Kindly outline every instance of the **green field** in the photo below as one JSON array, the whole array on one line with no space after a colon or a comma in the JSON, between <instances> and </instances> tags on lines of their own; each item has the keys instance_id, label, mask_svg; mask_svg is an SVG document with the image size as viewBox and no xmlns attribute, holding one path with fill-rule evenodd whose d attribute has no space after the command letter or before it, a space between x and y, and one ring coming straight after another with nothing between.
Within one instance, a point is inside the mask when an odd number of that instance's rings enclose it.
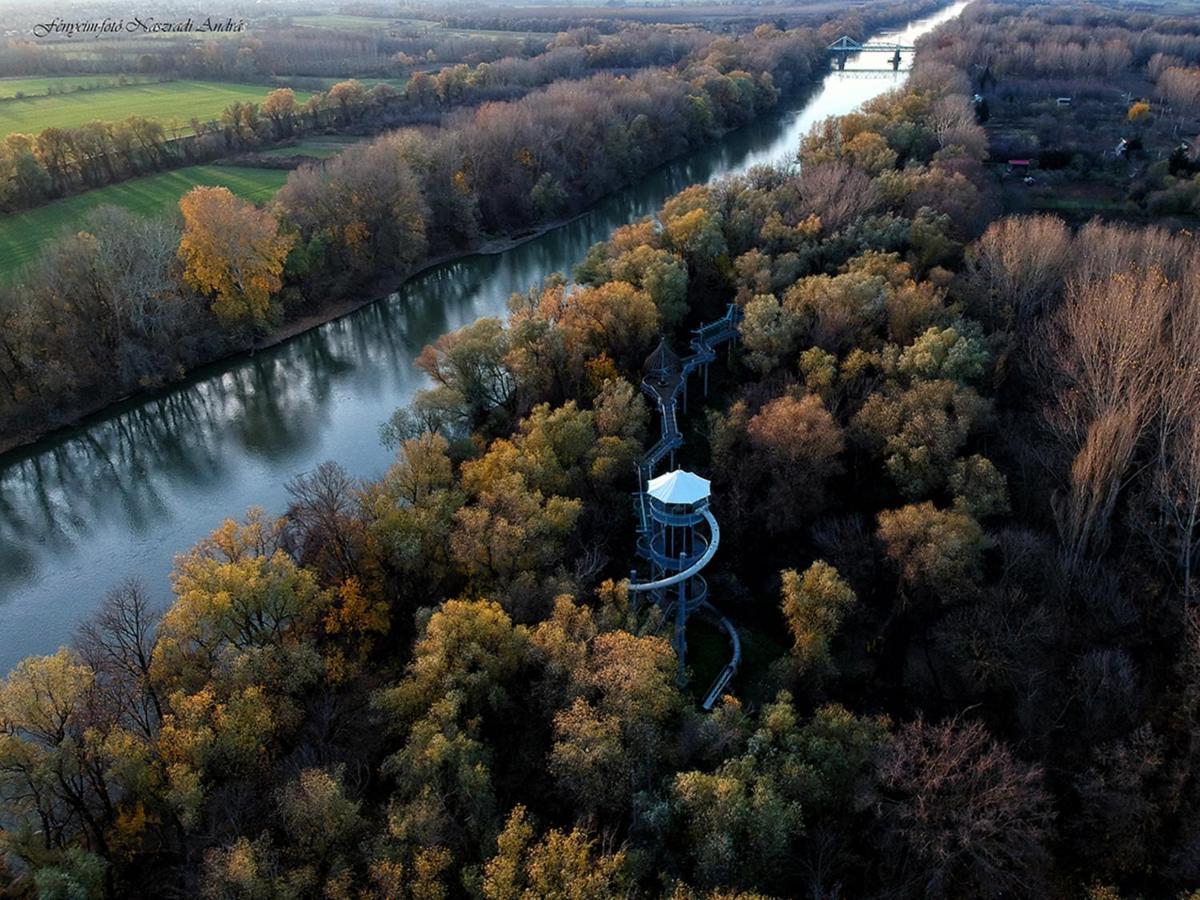
<instances>
[{"instance_id":1,"label":"green field","mask_svg":"<svg viewBox=\"0 0 1200 900\"><path fill-rule=\"evenodd\" d=\"M301 76L297 77L277 76L273 80L278 86L291 86L299 84L308 87L318 88L325 90L340 82L350 80L351 76L334 77L314 76ZM400 91L407 85L409 79L405 77L374 77L366 76L357 79L368 89L377 84L385 83ZM297 88L297 96L299 96L299 88Z\"/></svg>"},{"instance_id":2,"label":"green field","mask_svg":"<svg viewBox=\"0 0 1200 900\"><path fill-rule=\"evenodd\" d=\"M236 101L261 101L272 88L268 86L197 81L174 81L170 82L139 84L70 94L27 98L0 103L0 139L12 133L36 133L48 127L75 127L91 120L118 121L134 114L160 120L169 125L176 122L183 132L190 131L189 122L193 116L204 122L217 119L228 105ZM310 95L297 92L297 101L304 102Z\"/></svg>"},{"instance_id":3,"label":"green field","mask_svg":"<svg viewBox=\"0 0 1200 900\"><path fill-rule=\"evenodd\" d=\"M297 26L320 28L362 30L386 29L391 27L398 21L392 18L359 16L353 15L331 14L329 15L297 16L292 18L292 23ZM427 23L436 26L437 23Z\"/></svg>"},{"instance_id":4,"label":"green field","mask_svg":"<svg viewBox=\"0 0 1200 900\"><path fill-rule=\"evenodd\" d=\"M133 75L126 76L114 75L86 75L84 76L53 76L37 78L16 77L12 78L0 78L0 99L13 98L20 94L27 98L43 96L53 93L64 93L82 89L90 89L100 87L116 87L121 86L119 79L124 78L127 84L136 84L150 81L150 77Z\"/></svg>"},{"instance_id":5,"label":"green field","mask_svg":"<svg viewBox=\"0 0 1200 900\"><path fill-rule=\"evenodd\" d=\"M301 155L321 159L330 158L339 154L347 148L366 139L361 137L345 135L333 135L305 139L293 145L258 152L258 156L269 157L288 157Z\"/></svg>"},{"instance_id":6,"label":"green field","mask_svg":"<svg viewBox=\"0 0 1200 900\"><path fill-rule=\"evenodd\" d=\"M270 200L286 180L289 171L240 167L193 166L166 173L146 176L60 200L42 207L0 218L0 278L8 278L24 264L32 260L46 242L69 228L75 227L93 209L108 204L144 214L156 214L172 210L185 192L198 185L227 187L236 194L259 204Z\"/></svg>"},{"instance_id":7,"label":"green field","mask_svg":"<svg viewBox=\"0 0 1200 900\"><path fill-rule=\"evenodd\" d=\"M303 27L366 31L395 29L410 33L414 31L435 31L441 36L496 38L552 37L554 33L479 29L447 29L438 21L408 18L390 18L335 14L325 15L297 16L292 18L292 24Z\"/></svg>"}]
</instances>

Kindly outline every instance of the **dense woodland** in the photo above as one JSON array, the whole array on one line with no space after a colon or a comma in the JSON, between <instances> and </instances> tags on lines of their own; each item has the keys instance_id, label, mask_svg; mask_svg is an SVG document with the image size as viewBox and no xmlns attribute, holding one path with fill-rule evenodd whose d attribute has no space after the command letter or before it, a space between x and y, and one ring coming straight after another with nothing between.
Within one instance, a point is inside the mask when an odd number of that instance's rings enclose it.
<instances>
[{"instance_id":1,"label":"dense woodland","mask_svg":"<svg viewBox=\"0 0 1200 900\"><path fill-rule=\"evenodd\" d=\"M503 35L520 21L505 21L498 34L446 31L450 22L409 24L410 36L402 39L388 30L358 32L341 27L274 28L269 22L241 37L201 42L185 37L159 41L148 47L135 41L101 42L94 53L79 57L66 45L12 39L0 48L0 74L115 71L164 79L197 78L280 84L260 103L233 103L218 120L205 121L182 112L172 124L134 114L123 121L91 121L74 128L49 127L35 134L10 134L0 144L0 214L35 206L63 196L145 174L210 161L267 147L307 134L341 131L366 136L402 126L443 124L447 111L517 98L545 85L605 73L624 77L644 69L678 67L691 79L699 66L728 72L731 61L755 74L770 72L778 88L788 94L810 83L809 73L821 62L816 35L789 53L808 57L801 67L778 48L750 50L735 46L763 24L761 15L739 23L726 23L721 34L697 24L668 26L649 21L618 21L600 29L583 11L558 18L556 31L510 38ZM875 28L938 8L945 0L892 0L840 15L802 3L779 8L775 31L786 30L797 21L820 25L819 38L846 34L862 37ZM384 81L365 87L359 79L372 76L404 79L402 87ZM26 99L23 95L0 99L0 107ZM322 76L344 76L354 74L331 86ZM792 29L793 38L812 31ZM300 102L295 91L312 93Z\"/></svg>"},{"instance_id":2,"label":"dense woodland","mask_svg":"<svg viewBox=\"0 0 1200 900\"><path fill-rule=\"evenodd\" d=\"M712 41L678 66L561 80L515 101L487 103L451 114L440 128L401 129L350 148L335 159L295 170L270 211L261 211L229 195L182 210L181 219L140 219L108 208L49 246L39 261L0 291L0 421L10 430L34 416L51 423L78 413L80 406L160 383L198 364L251 344L286 318L309 315L384 275L402 276L430 258L471 249L490 237L512 236L570 215L671 159L775 107L784 90L796 92L814 79L825 57L820 38L810 28L782 32L767 24L750 33ZM353 81L337 85L303 111L287 89L272 93L260 109L245 103L225 131L250 136L265 130L282 134L331 117L350 125L366 116L385 93ZM83 155L66 152L37 160L48 142L40 138L15 147L13 169L48 184L47 163L62 181L89 171ZM455 68L409 82L410 103L453 106L456 97L471 90L470 72ZM267 232L281 252L262 254L246 241ZM186 259L175 251L193 236L209 250ZM156 144L131 147L130 158L154 158Z\"/></svg>"},{"instance_id":3,"label":"dense woodland","mask_svg":"<svg viewBox=\"0 0 1200 900\"><path fill-rule=\"evenodd\" d=\"M505 57L492 62L450 64L430 71L405 65L411 75L400 89L385 81L369 86L352 77L300 100L295 91L304 81L270 91L261 103L236 102L227 107L219 119L211 121L182 116L174 125L135 114L117 122L91 121L74 128L49 127L35 134L10 134L0 145L0 213L39 205L71 193L121 181L142 174L205 162L273 145L308 134L343 132L369 135L402 125L439 125L450 111L518 97L555 82L584 79L599 72L626 77L641 70L683 64L685 77L712 64L727 72L729 59L780 80L779 89L791 92L805 83L818 58L815 40L793 32L794 46L747 49L739 45L750 38L723 39L699 29L671 32L653 28L631 28L611 37L580 30L560 34L535 55Z\"/></svg>"},{"instance_id":4,"label":"dense woodland","mask_svg":"<svg viewBox=\"0 0 1200 900\"><path fill-rule=\"evenodd\" d=\"M1098 220L1075 230L1053 216L1005 216L970 72L947 61L956 31L935 32L908 83L806 137L798 173L762 169L673 196L654 218L620 228L573 272L513 297L506 320L483 319L438 340L419 359L434 384L382 429L397 458L380 481L357 482L334 461L292 481L286 514L240 513L176 561L171 608L156 611L136 582L111 593L71 648L23 662L0 686L0 787L6 798L6 889L13 897L262 897L1081 898L1194 897L1200 877L1200 618L1195 601L1200 530L1200 253L1190 233ZM422 256L443 236L536 222L546 198L585 202L570 139L665 154L658 140L620 143L613 122L726 124L764 89L734 66L709 76L709 114L697 117L695 95L659 75L562 87L561 103L519 102L490 122L482 112L446 136L398 134L293 178L272 213L243 208L217 190L188 195L181 234L165 223L120 223L74 239L73 252L118 260L114 234L159 247L157 275L214 300L213 315L252 321L339 273ZM676 343L732 300L744 310L739 346L713 369L713 393L684 416L684 465L711 478L723 539L709 578L715 601L743 630L748 659L730 694L708 715L676 683L672 647L623 586L633 548L633 463L658 428L637 387L643 361L664 332ZM517 181L504 161L544 134L560 135ZM607 136L575 135L582 121L609 128ZM246 257L225 266L231 233ZM513 195L481 198L478 183Z\"/></svg>"}]
</instances>

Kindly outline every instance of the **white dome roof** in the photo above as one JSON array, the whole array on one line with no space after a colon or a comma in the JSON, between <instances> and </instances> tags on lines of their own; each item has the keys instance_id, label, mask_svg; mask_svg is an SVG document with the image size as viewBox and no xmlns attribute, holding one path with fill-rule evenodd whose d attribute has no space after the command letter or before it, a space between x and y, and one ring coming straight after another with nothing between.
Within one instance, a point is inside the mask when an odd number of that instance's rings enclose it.
<instances>
[{"instance_id":1,"label":"white dome roof","mask_svg":"<svg viewBox=\"0 0 1200 900\"><path fill-rule=\"evenodd\" d=\"M691 505L710 497L710 482L690 472L682 470L676 470L651 479L648 485L648 494L653 498L665 504L682 505Z\"/></svg>"}]
</instances>

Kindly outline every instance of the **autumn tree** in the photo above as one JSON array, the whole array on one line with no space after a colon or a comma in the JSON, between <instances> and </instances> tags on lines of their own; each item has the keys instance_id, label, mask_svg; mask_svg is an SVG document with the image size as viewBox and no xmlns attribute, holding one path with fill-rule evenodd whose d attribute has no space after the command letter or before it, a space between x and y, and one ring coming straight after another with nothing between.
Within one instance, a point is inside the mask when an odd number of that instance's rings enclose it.
<instances>
[{"instance_id":1,"label":"autumn tree","mask_svg":"<svg viewBox=\"0 0 1200 900\"><path fill-rule=\"evenodd\" d=\"M292 133L295 122L296 111L295 92L290 88L279 88L267 94L260 106L260 111L270 119L276 138L280 138Z\"/></svg>"},{"instance_id":2,"label":"autumn tree","mask_svg":"<svg viewBox=\"0 0 1200 900\"><path fill-rule=\"evenodd\" d=\"M614 900L628 896L633 883L624 852L607 853L598 847L598 841L582 828L576 828L568 833L553 829L538 841L524 806L518 806L513 809L503 830L497 840L497 851L485 867L482 892L486 900L531 900L549 897L573 897L591 900Z\"/></svg>"},{"instance_id":3,"label":"autumn tree","mask_svg":"<svg viewBox=\"0 0 1200 900\"><path fill-rule=\"evenodd\" d=\"M533 572L551 567L561 560L563 541L571 533L583 507L577 499L546 493L530 486L525 476L519 472L511 472L499 478L476 482L477 490L469 503L455 512L455 526L450 543L453 556L468 576L483 584L492 583L507 584L520 575L531 576Z\"/></svg>"},{"instance_id":4,"label":"autumn tree","mask_svg":"<svg viewBox=\"0 0 1200 900\"><path fill-rule=\"evenodd\" d=\"M178 252L185 265L184 276L189 284L214 297L213 312L227 327L266 328L278 311L272 304L272 296L280 290L283 264L295 239L279 233L279 226L272 215L236 197L225 187L195 187L179 201L185 224Z\"/></svg>"},{"instance_id":5,"label":"autumn tree","mask_svg":"<svg viewBox=\"0 0 1200 900\"><path fill-rule=\"evenodd\" d=\"M293 642L316 634L329 598L320 588L312 572L297 566L281 547L283 522L271 519L258 509L252 510L244 524L229 519L188 553L178 557L172 579L176 600L163 619L160 638L154 654L155 675L173 687L202 685L209 676L235 663L229 654L259 648L286 653Z\"/></svg>"},{"instance_id":6,"label":"autumn tree","mask_svg":"<svg viewBox=\"0 0 1200 900\"><path fill-rule=\"evenodd\" d=\"M778 527L790 527L822 507L825 501L828 481L842 470L839 460L844 444L843 431L818 396L807 394L799 398L788 395L771 400L745 423L745 433L754 456L748 463L746 475L750 475L756 464L763 469L757 500L768 520Z\"/></svg>"},{"instance_id":7,"label":"autumn tree","mask_svg":"<svg viewBox=\"0 0 1200 900\"><path fill-rule=\"evenodd\" d=\"M830 665L831 643L844 616L857 599L852 589L841 577L835 568L822 561L816 561L803 574L791 569L782 572L781 607L793 638L793 655L801 669L819 669Z\"/></svg>"},{"instance_id":8,"label":"autumn tree","mask_svg":"<svg viewBox=\"0 0 1200 900\"><path fill-rule=\"evenodd\" d=\"M550 756L550 768L560 789L580 809L620 814L626 809L636 791L648 787L664 762L670 725L681 712L680 697L675 684L676 660L669 644L662 637L638 637L620 629L596 635L579 648L570 674L571 690L576 699L554 716L554 741ZM538 641L545 653L549 634L540 634ZM626 786L628 790L612 791L614 782Z\"/></svg>"},{"instance_id":9,"label":"autumn tree","mask_svg":"<svg viewBox=\"0 0 1200 900\"><path fill-rule=\"evenodd\" d=\"M951 464L970 436L983 423L991 405L972 388L959 385L949 380L918 380L912 387L872 394L854 418L854 433L869 450L882 458L889 475L905 496L919 497L939 488L944 482Z\"/></svg>"},{"instance_id":10,"label":"autumn tree","mask_svg":"<svg viewBox=\"0 0 1200 900\"><path fill-rule=\"evenodd\" d=\"M986 545L984 533L976 521L966 512L958 508L940 510L929 501L879 513L878 535L885 547L886 554L900 572L902 590L927 590L943 602L951 602L971 593L979 577L983 551Z\"/></svg>"},{"instance_id":11,"label":"autumn tree","mask_svg":"<svg viewBox=\"0 0 1200 900\"><path fill-rule=\"evenodd\" d=\"M315 261L309 265L332 275L348 271L352 276L366 276L384 269L404 272L426 255L428 207L418 179L408 159L403 136L382 139L347 150L320 167L303 167L293 171L274 200L283 220L299 229L299 247Z\"/></svg>"}]
</instances>

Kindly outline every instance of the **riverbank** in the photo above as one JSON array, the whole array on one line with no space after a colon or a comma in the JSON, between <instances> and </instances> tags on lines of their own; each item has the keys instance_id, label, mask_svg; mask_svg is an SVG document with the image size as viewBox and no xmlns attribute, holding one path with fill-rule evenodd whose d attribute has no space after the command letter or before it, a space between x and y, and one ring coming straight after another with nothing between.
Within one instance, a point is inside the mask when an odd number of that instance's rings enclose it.
<instances>
[{"instance_id":1,"label":"riverbank","mask_svg":"<svg viewBox=\"0 0 1200 900\"><path fill-rule=\"evenodd\" d=\"M552 221L518 236L493 238L482 245L440 255L425 261L416 268L402 275L394 272L384 273L366 285L352 297L341 297L322 304L319 310L306 313L286 322L249 345L234 343L224 350L217 349L183 371L166 375L163 381L116 396L96 389L35 420L31 415L17 427L10 426L0 437L0 463L5 455L72 428L86 425L88 420L113 406L136 399L150 399L177 388L198 372L212 366L232 362L263 349L275 346L312 329L345 316L388 295L413 278L437 266L476 255L502 253L563 226L586 213L606 198L601 197L573 216ZM731 131L739 131L773 116L777 117L798 100L806 101L826 83L823 76L778 103L768 112L737 128L723 131L701 145L657 167L668 166L677 160L725 141ZM940 12L955 4L942 2L934 4ZM655 169L639 175L637 181L650 177ZM879 23L872 36L886 29L887 25Z\"/></svg>"},{"instance_id":2,"label":"riverbank","mask_svg":"<svg viewBox=\"0 0 1200 900\"><path fill-rule=\"evenodd\" d=\"M157 604L169 601L169 575L176 554L251 506L281 513L289 504L288 481L334 459L354 478L379 478L395 458L378 439L378 428L430 381L413 363L425 345L482 317L504 317L508 299L556 271L569 273L593 245L627 223L655 214L666 200L691 184L703 184L789 159L813 125L831 115L843 115L904 82L903 74L823 79L814 90L714 142L656 169L572 219L473 249L441 262L428 260L420 273L376 282L380 290L342 298L346 306L322 308L321 321L293 322L294 334L273 333L274 345L193 370L184 380L133 396L0 459L0 665L0 673L27 654L48 652L67 640L110 588L136 577ZM905 45L961 11L962 3L886 33ZM870 59L860 61L862 69L878 68Z\"/></svg>"},{"instance_id":3,"label":"riverbank","mask_svg":"<svg viewBox=\"0 0 1200 900\"><path fill-rule=\"evenodd\" d=\"M509 238L490 239L477 246L432 257L402 275L394 272L381 276L362 290L360 298L343 297L328 303L320 310L289 320L253 342L252 346L235 349L199 364L181 375L178 379L112 398L106 398L89 405L77 405L57 421L40 423L29 429L0 437L0 463L3 456L56 434L87 425L86 420L122 403L137 399L149 399L178 388L180 384L207 367L235 361L288 341L322 325L332 322L386 298L408 282L439 266L479 256L495 255L507 252L576 220L590 212L590 207L572 216L554 220L534 230Z\"/></svg>"},{"instance_id":4,"label":"riverbank","mask_svg":"<svg viewBox=\"0 0 1200 900\"><path fill-rule=\"evenodd\" d=\"M78 427L86 427L88 419L122 403L137 399L147 399L177 389L179 385L206 368L246 358L258 352L278 345L386 298L414 279L439 266L479 256L495 255L507 252L565 226L585 216L607 198L629 187L625 186L612 194L602 195L587 207L569 216L552 220L536 228L511 237L492 237L481 244L431 257L403 274L393 271L382 274L362 287L358 297L342 297L323 304L321 309L287 321L254 341L251 345L232 349L197 364L174 379L115 397L102 398L91 404L76 404L63 411L62 415L9 435L0 435L0 465L6 454ZM691 149L643 174L638 180L651 177L655 171L724 140L731 134L765 118L761 116L740 128L726 130L699 147ZM814 82L804 91L791 98L789 102L800 101L818 88L822 82ZM771 114L779 116L781 103L771 110Z\"/></svg>"}]
</instances>

